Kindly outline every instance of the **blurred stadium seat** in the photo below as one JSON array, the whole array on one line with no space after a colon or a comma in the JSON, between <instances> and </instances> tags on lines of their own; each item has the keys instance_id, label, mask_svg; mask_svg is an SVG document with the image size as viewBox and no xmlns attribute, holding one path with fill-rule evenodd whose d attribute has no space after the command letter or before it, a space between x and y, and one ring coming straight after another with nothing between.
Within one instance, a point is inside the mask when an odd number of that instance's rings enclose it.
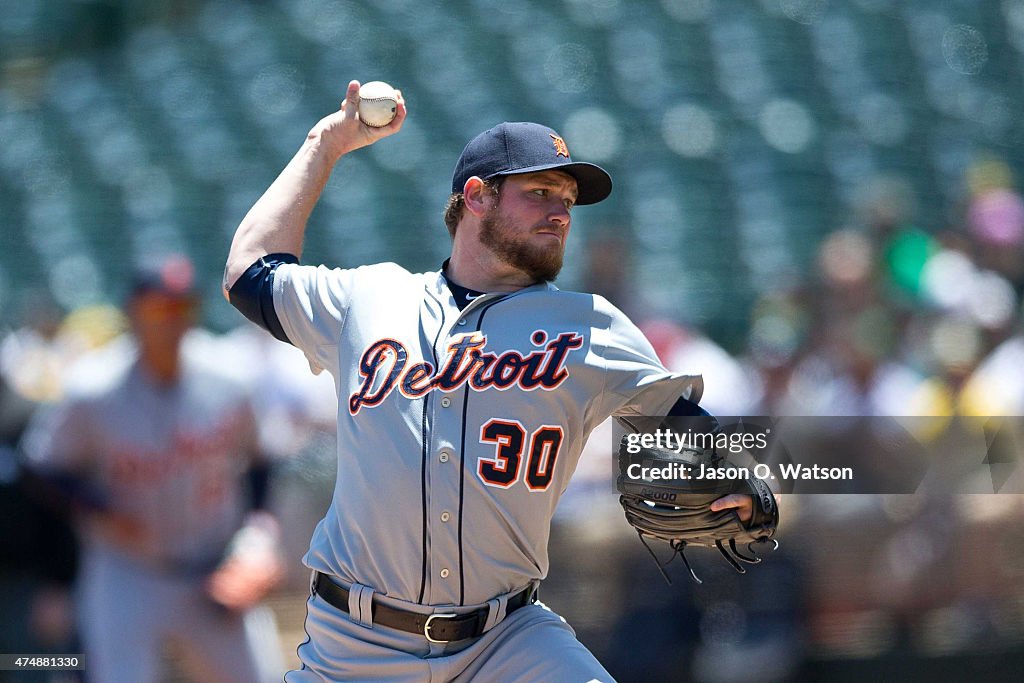
<instances>
[{"instance_id":1,"label":"blurred stadium seat","mask_svg":"<svg viewBox=\"0 0 1024 683\"><path fill-rule=\"evenodd\" d=\"M1013 113L1020 107L1022 3L861 0L845 3L668 0L465 3L460 12L406 0L363 2L346 0L78 2L70 14L48 3L5 0L0 48L0 199L5 223L0 250L0 295L9 303L24 289L48 286L66 308L118 297L127 261L139 252L185 250L198 261L212 299L230 231L318 117L336 106L346 78L386 79L402 87L414 112L404 134L346 162L314 219L305 258L346 264L390 258L416 270L435 267L447 247L440 220L450 167L468 136L502 119L539 119L564 130L571 143L610 168L618 183L611 202L580 216L590 224L615 224L641 237L637 265L650 300L691 306L689 317L735 343L741 340L755 296L807 268L821 239L851 215L858 186L879 172L900 173L919 197L917 224L942 228L963 200L962 168L987 149L1020 164L1024 136ZM82 279L53 274L73 254ZM209 322L222 328L232 322L230 312L214 311ZM715 289L717 306L702 305L701 289ZM680 272L697 273L689 285Z\"/></svg>"}]
</instances>

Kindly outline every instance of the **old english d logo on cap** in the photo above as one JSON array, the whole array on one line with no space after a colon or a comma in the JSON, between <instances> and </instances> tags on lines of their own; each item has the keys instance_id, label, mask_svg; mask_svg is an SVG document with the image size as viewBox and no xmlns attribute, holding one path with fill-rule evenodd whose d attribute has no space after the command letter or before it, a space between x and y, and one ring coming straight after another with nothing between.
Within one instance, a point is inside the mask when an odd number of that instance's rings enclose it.
<instances>
[{"instance_id":1,"label":"old english d logo on cap","mask_svg":"<svg viewBox=\"0 0 1024 683\"><path fill-rule=\"evenodd\" d=\"M569 152L566 144L560 136L551 133L549 135L553 141L556 153L556 155L561 157L570 158Z\"/></svg>"}]
</instances>

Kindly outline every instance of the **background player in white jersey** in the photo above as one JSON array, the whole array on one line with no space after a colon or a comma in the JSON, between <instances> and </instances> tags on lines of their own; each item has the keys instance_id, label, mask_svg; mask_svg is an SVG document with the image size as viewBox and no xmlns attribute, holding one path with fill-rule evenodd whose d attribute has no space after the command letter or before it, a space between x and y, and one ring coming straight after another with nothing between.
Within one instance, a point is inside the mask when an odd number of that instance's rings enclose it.
<instances>
[{"instance_id":1,"label":"background player in white jersey","mask_svg":"<svg viewBox=\"0 0 1024 683\"><path fill-rule=\"evenodd\" d=\"M346 270L298 265L306 222L339 158L399 130L408 113L400 97L396 119L385 128L369 128L357 119L359 82L352 81L341 110L324 118L313 128L298 153L241 222L228 258L224 284L231 302L255 322L304 351L314 370L326 369L334 376L339 396L337 481L331 507L316 529L304 562L314 571L306 623L308 640L299 647L302 670L288 673L286 681L356 680L607 681L612 679L562 619L536 601L536 587L548 570L547 544L551 517L591 430L609 416L693 414L702 389L701 378L668 373L638 329L603 297L559 291L551 282L560 270L574 206L599 202L611 192L611 178L598 166L572 161L567 144L554 130L534 123L504 123L472 139L457 162L445 221L453 240L451 257L437 273L412 274L392 263ZM734 496L716 503L750 515L750 497ZM409 238L421 240L430 226L409 226Z\"/></svg>"},{"instance_id":2,"label":"background player in white jersey","mask_svg":"<svg viewBox=\"0 0 1024 683\"><path fill-rule=\"evenodd\" d=\"M71 379L67 399L48 412L39 414L23 445L34 468L67 495L76 511L84 545L78 608L90 681L140 683L158 680L161 649L168 639L176 640L195 681L278 681L283 668L273 615L256 601L279 579L282 566L276 554L276 521L264 508L268 469L260 455L248 393L208 360L191 351L186 336L194 322L198 299L192 287L192 265L183 259L172 258L137 272L127 307L133 333L82 362Z\"/></svg>"}]
</instances>

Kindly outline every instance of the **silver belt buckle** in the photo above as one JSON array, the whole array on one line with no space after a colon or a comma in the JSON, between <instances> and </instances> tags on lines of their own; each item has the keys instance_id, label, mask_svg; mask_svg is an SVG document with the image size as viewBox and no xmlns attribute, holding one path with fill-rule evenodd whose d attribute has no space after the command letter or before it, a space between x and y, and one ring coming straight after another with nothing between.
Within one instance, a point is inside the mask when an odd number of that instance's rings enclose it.
<instances>
[{"instance_id":1,"label":"silver belt buckle","mask_svg":"<svg viewBox=\"0 0 1024 683\"><path fill-rule=\"evenodd\" d=\"M456 618L458 615L454 613L437 613L428 616L423 629L424 635L429 642L442 644L450 642L446 640L439 640L432 637L430 631L432 621L436 619L447 618Z\"/></svg>"}]
</instances>

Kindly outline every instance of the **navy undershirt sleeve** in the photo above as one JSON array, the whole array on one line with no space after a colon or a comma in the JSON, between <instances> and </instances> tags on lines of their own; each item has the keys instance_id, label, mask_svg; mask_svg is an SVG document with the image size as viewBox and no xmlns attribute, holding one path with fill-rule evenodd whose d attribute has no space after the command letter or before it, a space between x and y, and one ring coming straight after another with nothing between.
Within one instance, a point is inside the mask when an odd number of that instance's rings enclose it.
<instances>
[{"instance_id":1,"label":"navy undershirt sleeve","mask_svg":"<svg viewBox=\"0 0 1024 683\"><path fill-rule=\"evenodd\" d=\"M272 464L263 460L257 460L251 464L247 473L248 485L248 497L251 510L266 510L269 497L269 489L272 472Z\"/></svg>"},{"instance_id":2,"label":"navy undershirt sleeve","mask_svg":"<svg viewBox=\"0 0 1024 683\"><path fill-rule=\"evenodd\" d=\"M276 253L261 257L247 269L228 291L230 303L248 319L269 332L279 340L290 343L273 306L273 285L275 269L283 263L298 264L299 260L296 256L286 253Z\"/></svg>"},{"instance_id":3,"label":"navy undershirt sleeve","mask_svg":"<svg viewBox=\"0 0 1024 683\"><path fill-rule=\"evenodd\" d=\"M690 428L709 433L718 434L722 432L722 428L717 418L702 407L686 398L680 397L667 413L667 418L678 417L695 418L695 420L689 420L685 422Z\"/></svg>"},{"instance_id":4,"label":"navy undershirt sleeve","mask_svg":"<svg viewBox=\"0 0 1024 683\"><path fill-rule=\"evenodd\" d=\"M688 420L684 423L691 428L696 428L700 431L706 431L710 433L721 433L721 426L717 418L696 403L681 396L668 411L664 418L657 416L644 416L648 418L654 418L658 420L668 420L668 418L695 418L695 420ZM663 421L660 425L651 426L650 420L640 420L633 417L617 416L615 419L617 423L629 432L639 432L655 428L666 427L667 423ZM676 421L677 426L682 421Z\"/></svg>"},{"instance_id":5,"label":"navy undershirt sleeve","mask_svg":"<svg viewBox=\"0 0 1024 683\"><path fill-rule=\"evenodd\" d=\"M668 417L711 417L711 414L697 404L681 396L669 410L667 414Z\"/></svg>"}]
</instances>

